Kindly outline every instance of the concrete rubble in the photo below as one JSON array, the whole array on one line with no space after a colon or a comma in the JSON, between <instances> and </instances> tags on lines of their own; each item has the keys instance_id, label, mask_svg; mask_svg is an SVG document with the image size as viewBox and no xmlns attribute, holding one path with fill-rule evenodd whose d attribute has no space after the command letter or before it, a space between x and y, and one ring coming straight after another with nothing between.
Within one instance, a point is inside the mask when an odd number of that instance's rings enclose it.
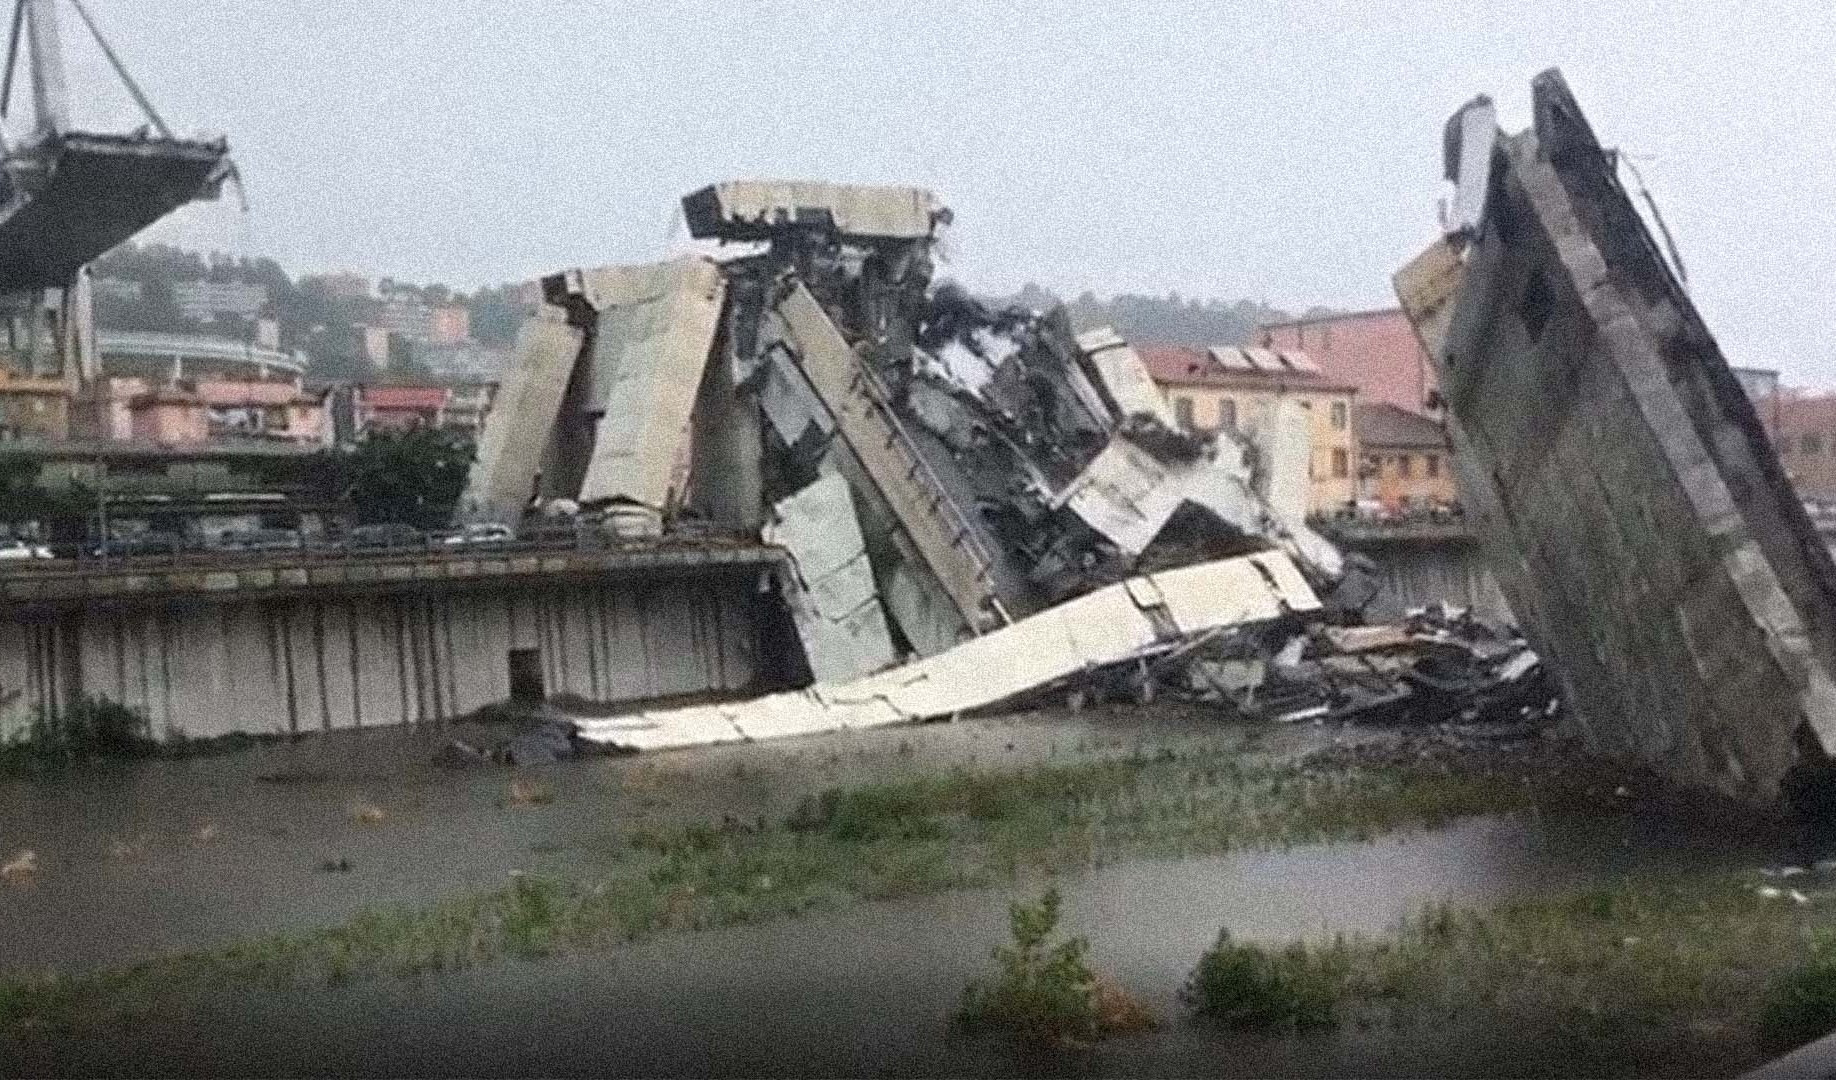
<instances>
[{"instance_id":1,"label":"concrete rubble","mask_svg":"<svg viewBox=\"0 0 1836 1080\"><path fill-rule=\"evenodd\" d=\"M690 236L715 246L658 264L565 271L542 280L545 304L524 329L461 504L471 519L515 522L531 512L575 512L633 538L686 528L763 537L793 557L762 589L777 596L801 652L783 665L808 689L732 704L575 721L579 738L630 750L934 718L1062 688L1192 695L1245 715L1294 718L1273 704L1286 683L1315 682L1305 716L1377 710L1374 699L1435 698L1437 717L1471 708L1500 675L1468 665L1435 691L1429 671L1364 650L1346 673L1322 661L1333 639L1306 634L1308 622L1353 622L1368 593L1362 568L1307 525L1308 417L1299 407L1269 410L1242 434L1183 432L1134 349L1109 329L1074 335L1066 312L992 306L933 276L936 239L951 214L928 190L741 181L702 188L682 200ZM1424 658L1438 649L1415 627L1396 646ZM1254 668L1254 680L1217 674Z\"/></svg>"},{"instance_id":2,"label":"concrete rubble","mask_svg":"<svg viewBox=\"0 0 1836 1080\"><path fill-rule=\"evenodd\" d=\"M1499 132L1490 99L1475 99L1449 120L1444 142L1447 178L1456 185L1443 236L1395 276L1397 292L1435 365L1461 473L1461 493L1505 596L1569 705L1575 725L1594 749L1653 768L1673 780L1765 806L1799 798L1827 771L1836 731L1836 568L1779 466L1757 417L1704 323L1617 179L1615 152L1602 147L1559 73L1551 69L1533 82L1534 125L1514 135Z\"/></svg>"},{"instance_id":3,"label":"concrete rubble","mask_svg":"<svg viewBox=\"0 0 1836 1080\"><path fill-rule=\"evenodd\" d=\"M667 749L875 727L943 717L995 706L1093 672L1143 663L1197 635L1228 628L1264 627L1317 612L1321 603L1291 561L1280 552L1265 552L1134 578L1101 588L928 657L871 676L842 683L819 682L807 688L736 703L692 706L577 722L577 736L585 741L628 751Z\"/></svg>"}]
</instances>

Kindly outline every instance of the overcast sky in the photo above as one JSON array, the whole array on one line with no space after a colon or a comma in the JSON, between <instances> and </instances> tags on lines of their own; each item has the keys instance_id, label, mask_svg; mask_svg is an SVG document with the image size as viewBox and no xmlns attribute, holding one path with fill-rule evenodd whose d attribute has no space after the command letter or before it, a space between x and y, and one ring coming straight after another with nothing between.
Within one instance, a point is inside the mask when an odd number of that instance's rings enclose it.
<instances>
[{"instance_id":1,"label":"overcast sky","mask_svg":"<svg viewBox=\"0 0 1836 1080\"><path fill-rule=\"evenodd\" d=\"M1031 279L1063 293L1124 291L1257 299L1288 308L1389 306L1389 274L1434 235L1441 123L1468 96L1491 92L1510 130L1527 122L1531 75L1561 65L1603 141L1634 153L1677 240L1697 300L1733 363L1781 368L1792 382L1836 385L1836 2L1728 3L1161 3L1018 4L605 0L87 0L124 60L175 129L227 133L249 186L250 216L219 204L161 227L161 238L277 258L293 272L342 268L464 287L536 276L565 266L656 259L684 242L675 199L708 181L747 176L929 185L956 211L946 271L983 290L1009 290ZM68 8L63 32L84 119L126 122L133 114Z\"/></svg>"}]
</instances>

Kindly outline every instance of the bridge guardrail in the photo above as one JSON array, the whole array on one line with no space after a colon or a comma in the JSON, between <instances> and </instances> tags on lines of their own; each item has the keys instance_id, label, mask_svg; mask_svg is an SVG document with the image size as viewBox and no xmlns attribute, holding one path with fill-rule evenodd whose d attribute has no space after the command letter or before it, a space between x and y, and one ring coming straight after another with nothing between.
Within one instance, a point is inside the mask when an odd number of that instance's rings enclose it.
<instances>
[{"instance_id":1,"label":"bridge guardrail","mask_svg":"<svg viewBox=\"0 0 1836 1080\"><path fill-rule=\"evenodd\" d=\"M334 541L306 541L297 546L258 548L184 547L171 552L131 554L82 550L74 557L0 559L0 578L214 569L219 568L308 566L339 562L399 559L421 561L431 558L474 558L482 556L632 550L689 543L757 543L755 538L703 529L687 529L652 537L624 537L597 526L538 527L509 540L455 540L466 535L460 531L429 532L417 543L352 543L347 536Z\"/></svg>"}]
</instances>

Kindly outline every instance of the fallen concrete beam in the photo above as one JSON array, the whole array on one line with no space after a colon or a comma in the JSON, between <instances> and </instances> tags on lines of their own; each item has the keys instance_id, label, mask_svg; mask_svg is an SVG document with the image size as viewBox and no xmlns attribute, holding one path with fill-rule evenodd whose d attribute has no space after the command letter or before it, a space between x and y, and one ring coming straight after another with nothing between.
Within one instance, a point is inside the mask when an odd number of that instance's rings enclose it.
<instances>
[{"instance_id":1,"label":"fallen concrete beam","mask_svg":"<svg viewBox=\"0 0 1836 1080\"><path fill-rule=\"evenodd\" d=\"M964 515L931 476L868 372L812 294L799 282L774 308L796 350L796 361L811 388L831 414L835 429L922 558L924 567L935 576L967 627L975 631L1006 620L991 577L990 560L980 549Z\"/></svg>"},{"instance_id":2,"label":"fallen concrete beam","mask_svg":"<svg viewBox=\"0 0 1836 1080\"><path fill-rule=\"evenodd\" d=\"M698 706L574 722L583 740L629 751L648 751L783 737L935 719L994 705L1084 671L1125 662L1218 628L1254 624L1318 610L1320 603L1290 559L1271 551L1134 578L1098 590L960 644L944 652L862 679L767 696L744 703Z\"/></svg>"},{"instance_id":3,"label":"fallen concrete beam","mask_svg":"<svg viewBox=\"0 0 1836 1080\"><path fill-rule=\"evenodd\" d=\"M1453 232L1396 275L1397 292L1437 369L1470 512L1498 581L1534 647L1551 665L1583 735L1596 749L1649 766L1676 780L1769 805L1836 747L1836 569L1790 487L1750 405L1693 305L1672 275L1558 72L1535 80L1535 129L1507 138L1483 123L1490 102L1470 104L1449 126L1447 156L1461 191ZM1491 143L1483 154L1464 142L1474 137Z\"/></svg>"}]
</instances>

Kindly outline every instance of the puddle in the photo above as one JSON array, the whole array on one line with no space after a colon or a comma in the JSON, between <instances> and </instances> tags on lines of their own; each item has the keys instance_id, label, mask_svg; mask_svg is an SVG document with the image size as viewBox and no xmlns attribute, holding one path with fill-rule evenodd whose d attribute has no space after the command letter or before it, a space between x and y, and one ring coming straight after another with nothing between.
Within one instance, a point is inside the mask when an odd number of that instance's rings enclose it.
<instances>
[{"instance_id":1,"label":"puddle","mask_svg":"<svg viewBox=\"0 0 1836 1080\"><path fill-rule=\"evenodd\" d=\"M1439 1037L1428 1047L1360 1034L1310 1039L1245 1039L1181 1021L1175 996L1187 973L1222 925L1246 939L1285 940L1297 935L1382 931L1425 902L1439 899L1476 905L1603 880L1645 865L1754 866L1761 855L1675 847L1629 832L1626 822L1565 823L1479 819L1428 834L1210 858L1121 863L1063 880L1067 930L1091 937L1093 964L1116 977L1168 1022L1162 1031L1074 1053L1023 1053L1004 1041L952 1038L946 1024L966 981L989 971L988 949L1005 938L1008 891L979 891L874 905L758 926L673 935L614 950L535 963L507 963L455 974L188 1002L107 1036L31 1047L7 1071L255 1074L353 1072L372 1074L821 1075L1051 1074L1308 1075L1458 1073L1481 1043Z\"/></svg>"}]
</instances>

